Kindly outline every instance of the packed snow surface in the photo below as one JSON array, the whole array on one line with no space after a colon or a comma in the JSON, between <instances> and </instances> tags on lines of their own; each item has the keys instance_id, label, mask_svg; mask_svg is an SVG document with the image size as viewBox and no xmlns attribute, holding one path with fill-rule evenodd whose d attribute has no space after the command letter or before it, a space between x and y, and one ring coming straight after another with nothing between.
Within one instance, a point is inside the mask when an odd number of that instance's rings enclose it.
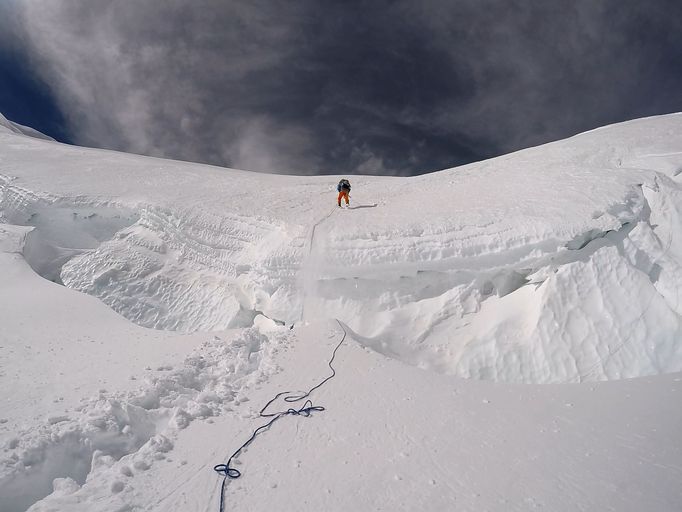
<instances>
[{"instance_id":1,"label":"packed snow surface","mask_svg":"<svg viewBox=\"0 0 682 512\"><path fill-rule=\"evenodd\" d=\"M0 414L0 510L14 511L213 510L217 505L219 481L210 469L231 454L262 421L257 412L279 390L308 388L328 375L327 361L337 339L348 333L336 364L338 375L316 393L327 410L305 419L282 420L238 458L244 476L226 486L231 509L326 510L678 510L682 508L679 388L682 359L682 265L682 115L675 114L616 125L483 162L413 178L351 176L351 208L336 207L336 178L268 175L61 145L0 117L0 381L4 406ZM536 386L547 383L584 383L579 386ZM599 384L594 381L646 378Z\"/></svg>"}]
</instances>

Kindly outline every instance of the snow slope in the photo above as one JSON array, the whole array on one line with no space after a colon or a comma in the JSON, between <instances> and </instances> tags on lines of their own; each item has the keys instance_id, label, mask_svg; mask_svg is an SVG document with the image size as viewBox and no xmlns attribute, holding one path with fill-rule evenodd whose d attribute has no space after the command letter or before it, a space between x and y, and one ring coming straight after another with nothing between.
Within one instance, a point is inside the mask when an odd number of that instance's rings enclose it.
<instances>
[{"instance_id":1,"label":"snow slope","mask_svg":"<svg viewBox=\"0 0 682 512\"><path fill-rule=\"evenodd\" d=\"M10 121L0 113L0 130L4 131L8 131L12 133L24 135L37 138L43 140L54 141L54 139L30 127L22 125L18 123Z\"/></svg>"},{"instance_id":2,"label":"snow slope","mask_svg":"<svg viewBox=\"0 0 682 512\"><path fill-rule=\"evenodd\" d=\"M257 312L289 325L303 318L337 317L346 322L364 343L383 354L420 367L472 378L525 382L564 382L621 378L681 370L682 346L674 341L680 332L678 207L681 199L675 176L682 167L679 114L623 124L481 163L414 178L354 178L354 210L334 212L333 181L325 177L269 176L44 143L7 135L0 165L1 213L9 224L33 226L23 254L40 275L99 298L117 312L141 326L185 332L206 331L249 326Z\"/></svg>"},{"instance_id":3,"label":"snow slope","mask_svg":"<svg viewBox=\"0 0 682 512\"><path fill-rule=\"evenodd\" d=\"M328 410L307 419L283 419L243 454L244 477L227 485L230 508L301 510L526 510L543 507L552 510L677 510L682 507L679 390L682 350L680 339L681 231L682 115L674 114L611 126L481 163L412 178L352 177L352 209L336 209L333 178L267 175L68 146L22 136L5 123L0 126L0 356L2 387L0 496L5 510L209 510L216 506L218 480L210 468L227 458L262 421L256 411L279 390L307 388L327 374L326 360L343 327L349 336L340 352L337 377L315 393ZM645 376L657 377L608 383L570 384Z\"/></svg>"}]
</instances>

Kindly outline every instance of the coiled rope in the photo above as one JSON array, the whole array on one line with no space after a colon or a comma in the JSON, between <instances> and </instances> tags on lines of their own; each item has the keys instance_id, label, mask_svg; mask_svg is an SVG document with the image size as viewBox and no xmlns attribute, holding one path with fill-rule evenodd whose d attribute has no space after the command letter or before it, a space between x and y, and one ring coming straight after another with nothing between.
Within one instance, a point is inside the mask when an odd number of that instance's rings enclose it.
<instances>
[{"instance_id":1,"label":"coiled rope","mask_svg":"<svg viewBox=\"0 0 682 512\"><path fill-rule=\"evenodd\" d=\"M336 371L333 365L337 352L347 337L347 332L342 323L337 319L339 326L343 332L342 338L334 349L328 365L332 373L307 391L301 394L294 394L290 391L283 391L274 396L259 412L259 417L270 418L268 422L255 429L249 439L240 446L229 458L226 463L214 466L214 471L223 476L220 494L220 512L224 512L225 496L226 485L229 479L236 479L241 476L241 472L231 466L233 460L247 447L251 444L260 433L269 429L277 420L290 415L308 417L314 412L320 412L326 409L322 406L316 405L308 398L311 393L322 386L336 375ZM269 413L265 411L282 396L286 403L292 403L307 399L299 409L290 408L284 411Z\"/></svg>"}]
</instances>

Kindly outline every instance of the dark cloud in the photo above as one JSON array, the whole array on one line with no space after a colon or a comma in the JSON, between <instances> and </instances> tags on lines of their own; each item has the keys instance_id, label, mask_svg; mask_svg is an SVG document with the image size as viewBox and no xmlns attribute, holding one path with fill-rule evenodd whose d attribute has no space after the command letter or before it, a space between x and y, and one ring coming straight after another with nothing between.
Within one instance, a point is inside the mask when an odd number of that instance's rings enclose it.
<instances>
[{"instance_id":1,"label":"dark cloud","mask_svg":"<svg viewBox=\"0 0 682 512\"><path fill-rule=\"evenodd\" d=\"M502 152L545 142L608 123L636 117L679 110L682 106L682 94L671 89L662 98L660 84L662 78L671 79L678 87L682 82L682 69L679 62L672 62L682 49L682 39L674 27L682 14L680 2L645 2L578 0L571 2L482 2L498 8L484 9L480 2L461 2L459 11L422 11L422 19L432 27L440 45L452 48L451 56L454 68L465 69L474 86L474 95L464 103L452 102L437 123L445 128L467 130L479 141L485 141ZM456 18L476 21L467 28L456 22Z\"/></svg>"},{"instance_id":2,"label":"dark cloud","mask_svg":"<svg viewBox=\"0 0 682 512\"><path fill-rule=\"evenodd\" d=\"M682 110L682 37L677 25L682 16L682 6L678 1L594 0L560 1L495 0L338 2L150 0L142 2L112 2L108 0L28 0L12 4L20 18L13 23L23 53L52 88L76 143L256 170L305 174L326 173L412 174L444 168L560 138L604 124L647 115Z\"/></svg>"}]
</instances>

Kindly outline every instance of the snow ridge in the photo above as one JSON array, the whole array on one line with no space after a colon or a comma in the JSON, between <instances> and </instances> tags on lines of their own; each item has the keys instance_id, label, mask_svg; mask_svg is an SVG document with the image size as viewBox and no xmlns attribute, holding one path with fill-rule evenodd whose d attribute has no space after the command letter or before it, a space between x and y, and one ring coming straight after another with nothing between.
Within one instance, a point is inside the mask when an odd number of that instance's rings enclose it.
<instances>
[{"instance_id":1,"label":"snow ridge","mask_svg":"<svg viewBox=\"0 0 682 512\"><path fill-rule=\"evenodd\" d=\"M10 132L10 133L27 136L47 141L51 141L54 142L54 139L34 129L9 120L0 113L0 130L5 130Z\"/></svg>"}]
</instances>

